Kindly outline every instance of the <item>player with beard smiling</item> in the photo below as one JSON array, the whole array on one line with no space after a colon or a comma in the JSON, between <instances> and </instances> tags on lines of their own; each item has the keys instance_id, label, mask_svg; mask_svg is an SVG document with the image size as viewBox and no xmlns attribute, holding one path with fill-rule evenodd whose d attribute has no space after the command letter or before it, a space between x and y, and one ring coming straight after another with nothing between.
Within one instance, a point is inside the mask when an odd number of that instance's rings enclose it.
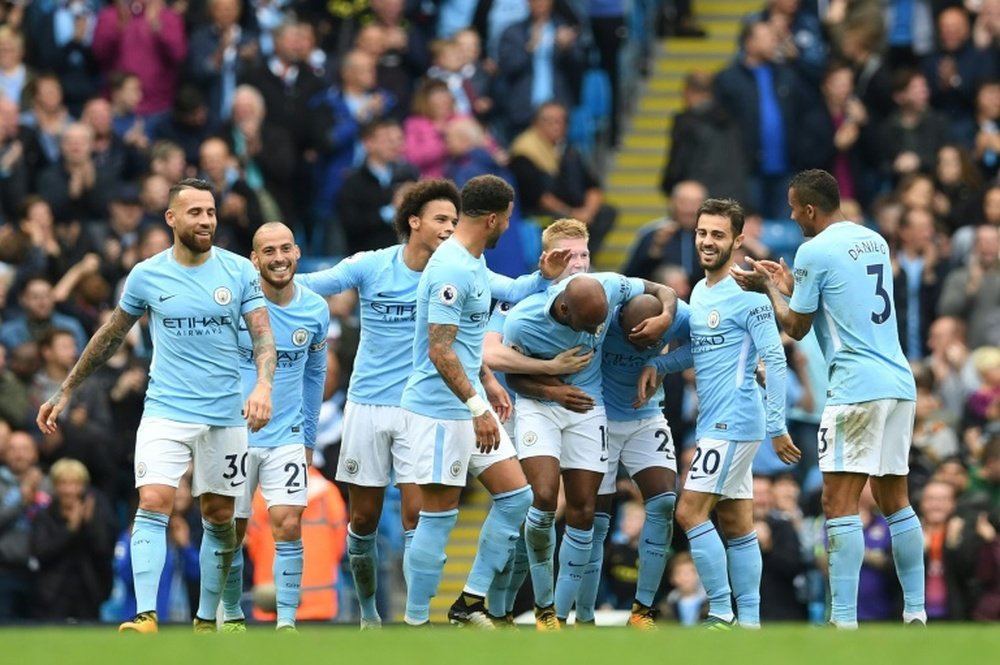
<instances>
[{"instance_id":1,"label":"player with beard smiling","mask_svg":"<svg viewBox=\"0 0 1000 665\"><path fill-rule=\"evenodd\" d=\"M215 201L210 184L198 179L184 179L171 188L165 220L175 233L172 247L135 266L128 278L119 304L108 321L94 335L59 390L40 408L36 423L44 434L56 431L58 417L81 382L115 353L129 329L148 310L155 343L143 416L136 438L135 473L139 499L131 540L131 554L137 604L137 617L120 625L119 631L157 633L156 596L166 554L166 530L179 481L193 461L192 493L199 497L204 529L200 553L202 593L194 622L196 632L214 631L216 611L237 542L233 516L236 497L242 494L246 482L247 426L254 432L265 426L271 417L271 391L276 365L276 351L258 274L249 260L212 246L216 228ZM253 346L257 375L253 389L244 401L236 355L239 318L244 318Z\"/></svg>"}]
</instances>

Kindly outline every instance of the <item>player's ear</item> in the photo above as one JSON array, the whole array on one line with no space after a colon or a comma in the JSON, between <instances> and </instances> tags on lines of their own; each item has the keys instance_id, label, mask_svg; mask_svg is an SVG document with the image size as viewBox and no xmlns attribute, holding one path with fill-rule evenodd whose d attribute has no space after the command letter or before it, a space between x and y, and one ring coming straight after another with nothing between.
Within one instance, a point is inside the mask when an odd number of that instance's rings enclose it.
<instances>
[{"instance_id":1,"label":"player's ear","mask_svg":"<svg viewBox=\"0 0 1000 665\"><path fill-rule=\"evenodd\" d=\"M298 260L301 258L301 251L299 245L295 244L294 246L294 250L293 251L295 259Z\"/></svg>"},{"instance_id":2,"label":"player's ear","mask_svg":"<svg viewBox=\"0 0 1000 665\"><path fill-rule=\"evenodd\" d=\"M419 216L415 215L410 215L408 219L408 223L410 228L415 231L419 229L420 224L420 220Z\"/></svg>"},{"instance_id":3,"label":"player's ear","mask_svg":"<svg viewBox=\"0 0 1000 665\"><path fill-rule=\"evenodd\" d=\"M744 240L744 234L740 233L734 240L734 249L741 248Z\"/></svg>"},{"instance_id":4,"label":"player's ear","mask_svg":"<svg viewBox=\"0 0 1000 665\"><path fill-rule=\"evenodd\" d=\"M172 209L168 208L165 212L165 221L169 227L174 228L175 224L175 220L174 213Z\"/></svg>"},{"instance_id":5,"label":"player's ear","mask_svg":"<svg viewBox=\"0 0 1000 665\"><path fill-rule=\"evenodd\" d=\"M254 267L259 271L260 265L259 259L256 251L251 251L250 259Z\"/></svg>"}]
</instances>

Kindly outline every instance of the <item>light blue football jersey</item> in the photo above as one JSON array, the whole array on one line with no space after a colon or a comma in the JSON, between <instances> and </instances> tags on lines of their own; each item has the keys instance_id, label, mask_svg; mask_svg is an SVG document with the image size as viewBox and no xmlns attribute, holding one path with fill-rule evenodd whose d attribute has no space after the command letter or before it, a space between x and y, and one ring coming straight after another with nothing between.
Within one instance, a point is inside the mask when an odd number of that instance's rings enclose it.
<instances>
[{"instance_id":1,"label":"light blue football jersey","mask_svg":"<svg viewBox=\"0 0 1000 665\"><path fill-rule=\"evenodd\" d=\"M477 394L486 398L479 376L482 363L482 347L490 312L491 295L489 273L483 256L475 257L454 238L449 238L435 251L421 276L417 290L416 325L413 347L413 371L404 388L401 405L409 411L433 418L449 420L470 420L470 410L452 391L441 377L429 356L428 325L433 324L457 326L457 334L451 346Z\"/></svg>"},{"instance_id":2,"label":"light blue football jersey","mask_svg":"<svg viewBox=\"0 0 1000 665\"><path fill-rule=\"evenodd\" d=\"M277 360L272 391L272 418L265 427L249 434L249 445L256 447L276 447L289 444L301 443L311 448L315 445L316 428L322 399L327 363L326 340L330 317L328 305L323 298L300 285L295 285L292 300L283 307L265 299L277 352ZM245 324L241 321L239 336L240 369L242 377L244 401L253 390L257 377L252 340Z\"/></svg>"},{"instance_id":3,"label":"light blue football jersey","mask_svg":"<svg viewBox=\"0 0 1000 665\"><path fill-rule=\"evenodd\" d=\"M507 301L497 300L494 305L486 328L486 333L499 333L502 339L503 328L509 313L513 306L513 304ZM495 377L501 385L507 392L512 402L516 402L516 395L508 386L505 373L491 368Z\"/></svg>"},{"instance_id":4,"label":"light blue football jersey","mask_svg":"<svg viewBox=\"0 0 1000 665\"><path fill-rule=\"evenodd\" d=\"M351 288L358 288L360 301L361 329L359 345L348 391L348 399L354 403L385 406L400 406L404 387L413 369L413 342L415 333L418 285L422 273L411 270L403 259L404 244L356 254L325 270L297 275L296 281L323 296L333 295ZM545 288L550 283L537 272L515 280L487 271L489 284L496 298L518 299Z\"/></svg>"},{"instance_id":5,"label":"light blue football jersey","mask_svg":"<svg viewBox=\"0 0 1000 665\"><path fill-rule=\"evenodd\" d=\"M901 348L893 303L893 276L888 244L880 235L860 225L844 220L831 225L799 247L794 262L795 286L789 307L797 313L814 313L813 326L830 369L826 404L835 405L857 403L886 398L916 400L914 378Z\"/></svg>"},{"instance_id":6,"label":"light blue football jersey","mask_svg":"<svg viewBox=\"0 0 1000 665\"><path fill-rule=\"evenodd\" d=\"M654 395L640 409L633 409L632 402L637 392L637 382L642 369L649 360L661 354L664 348L673 341L688 341L690 336L689 320L690 309L688 304L678 300L676 314L671 325L652 348L642 351L629 343L625 332L619 323L620 305L616 310L609 325L601 350L601 367L604 399L608 421L635 421L662 415L662 403L664 399L664 390L661 383Z\"/></svg>"},{"instance_id":7,"label":"light blue football jersey","mask_svg":"<svg viewBox=\"0 0 1000 665\"><path fill-rule=\"evenodd\" d=\"M182 422L223 426L244 426L242 388L238 357L238 326L243 315L265 306L257 271L248 259L216 247L204 263L196 267L187 267L177 263L170 248L136 265L128 276L119 304L124 311L137 317L149 311L153 352L144 410L144 417L158 417Z\"/></svg>"},{"instance_id":8,"label":"light blue football jersey","mask_svg":"<svg viewBox=\"0 0 1000 665\"><path fill-rule=\"evenodd\" d=\"M704 278L695 286L691 296L689 326L699 408L696 431L697 438L723 439L733 441L756 441L786 433L785 410L785 379L787 365L770 300L763 294L743 291L729 275L709 288ZM767 404L766 415L760 388L756 382L756 365L760 355L764 356L767 372Z\"/></svg>"},{"instance_id":9,"label":"light blue football jersey","mask_svg":"<svg viewBox=\"0 0 1000 665\"><path fill-rule=\"evenodd\" d=\"M504 328L504 342L525 355L536 358L549 359L568 349L579 346L581 354L597 350L603 342L616 307L636 295L644 293L645 286L642 280L623 276L616 273L604 272L574 275L550 287L547 291L529 296L510 310ZM551 314L552 303L572 279L589 278L599 281L605 290L609 306L607 318L596 334L576 331L556 321ZM595 352L595 356L580 372L562 377L563 381L579 388L593 398L597 406L604 405L599 354Z\"/></svg>"}]
</instances>

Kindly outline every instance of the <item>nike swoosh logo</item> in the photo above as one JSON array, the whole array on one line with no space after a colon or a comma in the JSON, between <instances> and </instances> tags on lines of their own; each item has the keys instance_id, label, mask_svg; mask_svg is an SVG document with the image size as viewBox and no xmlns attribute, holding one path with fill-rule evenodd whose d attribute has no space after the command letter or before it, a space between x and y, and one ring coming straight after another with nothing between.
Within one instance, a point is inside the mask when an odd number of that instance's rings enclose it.
<instances>
[{"instance_id":1,"label":"nike swoosh logo","mask_svg":"<svg viewBox=\"0 0 1000 665\"><path fill-rule=\"evenodd\" d=\"M644 542L649 545L656 547L666 547L668 543L660 543L654 542L648 539L644 539Z\"/></svg>"},{"instance_id":2,"label":"nike swoosh logo","mask_svg":"<svg viewBox=\"0 0 1000 665\"><path fill-rule=\"evenodd\" d=\"M159 296L159 302L163 302L172 298L176 297L177 293L172 295L168 295L164 296L164 295Z\"/></svg>"},{"instance_id":3,"label":"nike swoosh logo","mask_svg":"<svg viewBox=\"0 0 1000 665\"><path fill-rule=\"evenodd\" d=\"M572 568L576 568L585 566L587 564L578 564L571 562L567 562L568 566Z\"/></svg>"},{"instance_id":4,"label":"nike swoosh logo","mask_svg":"<svg viewBox=\"0 0 1000 665\"><path fill-rule=\"evenodd\" d=\"M287 494L296 494L302 491L301 489L288 489L287 492Z\"/></svg>"},{"instance_id":5,"label":"nike swoosh logo","mask_svg":"<svg viewBox=\"0 0 1000 665\"><path fill-rule=\"evenodd\" d=\"M233 488L238 487L244 484L245 484L246 480L242 480L244 481L236 482L231 482L230 485Z\"/></svg>"},{"instance_id":6,"label":"nike swoosh logo","mask_svg":"<svg viewBox=\"0 0 1000 665\"><path fill-rule=\"evenodd\" d=\"M393 297L389 294L381 292L377 292L376 295L379 298L390 298Z\"/></svg>"},{"instance_id":7,"label":"nike swoosh logo","mask_svg":"<svg viewBox=\"0 0 1000 665\"><path fill-rule=\"evenodd\" d=\"M705 476L691 474L690 473L688 477L693 480L701 479L705 477Z\"/></svg>"},{"instance_id":8,"label":"nike swoosh logo","mask_svg":"<svg viewBox=\"0 0 1000 665\"><path fill-rule=\"evenodd\" d=\"M481 290L477 292L476 295L477 298L482 296L484 292L485 291Z\"/></svg>"},{"instance_id":9,"label":"nike swoosh logo","mask_svg":"<svg viewBox=\"0 0 1000 665\"><path fill-rule=\"evenodd\" d=\"M285 576L291 576L302 575L302 571L295 571L291 572L287 571L283 571L282 575Z\"/></svg>"},{"instance_id":10,"label":"nike swoosh logo","mask_svg":"<svg viewBox=\"0 0 1000 665\"><path fill-rule=\"evenodd\" d=\"M607 462L609 458L606 456L602 456L599 461L602 462Z\"/></svg>"}]
</instances>

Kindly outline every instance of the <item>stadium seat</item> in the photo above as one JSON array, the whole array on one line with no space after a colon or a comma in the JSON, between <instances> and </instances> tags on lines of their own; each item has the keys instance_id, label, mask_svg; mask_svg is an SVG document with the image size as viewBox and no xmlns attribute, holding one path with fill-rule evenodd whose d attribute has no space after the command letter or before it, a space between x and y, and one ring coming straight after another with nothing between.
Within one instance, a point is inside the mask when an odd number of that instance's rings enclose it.
<instances>
[{"instance_id":1,"label":"stadium seat","mask_svg":"<svg viewBox=\"0 0 1000 665\"><path fill-rule=\"evenodd\" d=\"M790 266L796 250L803 240L803 236L800 227L793 220L765 220L762 225L761 242L770 249L774 258L783 257Z\"/></svg>"}]
</instances>

